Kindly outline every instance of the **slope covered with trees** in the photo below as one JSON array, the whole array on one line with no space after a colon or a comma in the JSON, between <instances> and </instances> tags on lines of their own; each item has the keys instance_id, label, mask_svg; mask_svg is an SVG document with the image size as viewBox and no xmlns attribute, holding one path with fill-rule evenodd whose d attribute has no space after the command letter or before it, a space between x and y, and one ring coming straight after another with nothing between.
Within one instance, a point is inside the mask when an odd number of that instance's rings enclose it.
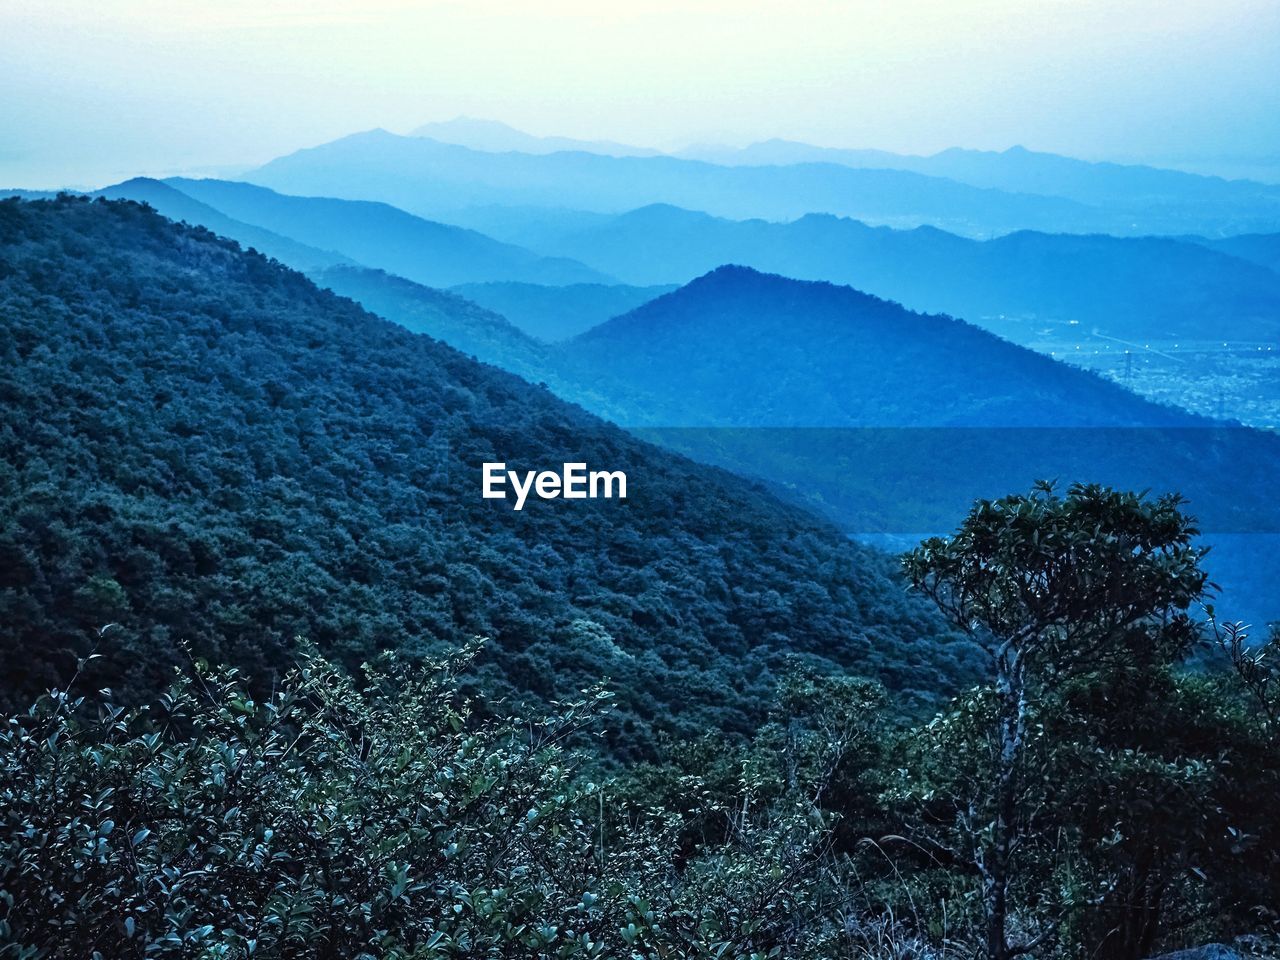
<instances>
[{"instance_id":1,"label":"slope covered with trees","mask_svg":"<svg viewBox=\"0 0 1280 960\"><path fill-rule=\"evenodd\" d=\"M495 692L559 699L606 675L617 685L621 716L610 748L622 756L651 751L654 731L749 730L761 717L777 672L789 658L880 676L895 690L937 693L974 675L968 648L900 587L887 557L849 544L835 531L734 477L660 451L524 382L368 313L279 265L198 228L177 225L136 204L67 198L0 204L0 598L7 702L58 681L102 624L117 623L100 641L113 666L90 681L132 696L165 682L183 641L201 654L250 667L259 683L269 683L299 635L350 666L387 647L413 655L451 649L475 634L491 637L477 677ZM628 474L628 500L531 501L522 512L481 496L481 463L495 459L525 471L576 461Z\"/></svg>"},{"instance_id":2,"label":"slope covered with trees","mask_svg":"<svg viewBox=\"0 0 1280 960\"><path fill-rule=\"evenodd\" d=\"M309 274L318 285L355 300L372 312L395 321L415 332L427 334L483 361L518 374L534 383L542 380L550 366L548 347L519 329L508 319L456 294L427 287L382 271L356 267L335 267Z\"/></svg>"},{"instance_id":3,"label":"slope covered with trees","mask_svg":"<svg viewBox=\"0 0 1280 960\"><path fill-rule=\"evenodd\" d=\"M679 289L577 337L563 348L569 364L605 392L612 383L646 394L651 402L622 416L619 423L656 426L845 427L969 426L974 427L1100 427L1195 425L1191 416L1143 401L1121 387L1002 340L970 324L945 316L921 314L850 288L827 283L801 282L740 267L722 267Z\"/></svg>"},{"instance_id":4,"label":"slope covered with trees","mask_svg":"<svg viewBox=\"0 0 1280 960\"><path fill-rule=\"evenodd\" d=\"M601 770L583 735L617 723L598 687L543 713L465 695L471 648L415 666L389 657L349 675L305 649L270 694L260 696L242 674L197 662L179 671L166 694L132 709L94 703L85 673L0 727L0 948L21 957L102 955L125 960L188 960L192 957L598 960L605 957L657 957L672 960L1014 960L1143 960L1183 946L1236 939L1247 957L1274 957L1280 901L1280 726L1280 634L1255 647L1231 624L1219 626L1214 671L1187 670L1182 661L1197 637L1193 608L1206 587L1192 522L1176 496L1147 497L1085 484L1059 492L1043 485L1029 493L978 502L952 536L923 542L903 563L913 583L990 654L996 673L924 723L906 724L883 688L867 679L794 670L779 684L769 721L745 742L717 731L665 743L655 760Z\"/></svg>"},{"instance_id":5,"label":"slope covered with trees","mask_svg":"<svg viewBox=\"0 0 1280 960\"><path fill-rule=\"evenodd\" d=\"M607 277L568 258L545 257L512 244L503 243L475 231L425 219L384 203L335 199L339 194L321 196L287 195L247 183L208 179L174 178L166 182L179 191L231 217L317 247L335 250L366 266L388 270L418 282L436 286L496 280L510 280L552 284L608 281Z\"/></svg>"},{"instance_id":6,"label":"slope covered with trees","mask_svg":"<svg viewBox=\"0 0 1280 960\"><path fill-rule=\"evenodd\" d=\"M1024 488L1037 479L1099 480L1130 489L1178 489L1190 499L1214 548L1209 568L1239 616L1261 623L1280 617L1274 582L1280 521L1269 480L1280 463L1280 439L1260 431L1210 421L1141 399L1116 384L1000 339L977 327L945 316L922 315L849 288L770 276L742 268L723 268L561 345L513 352L489 334L495 321L423 308L424 301L448 306L438 295L402 282L382 285L368 305L386 317L440 336L475 323L475 332L458 334L486 360L512 369L663 446L774 484L775 492L826 515L854 534L917 534L947 528L987 490Z\"/></svg>"}]
</instances>

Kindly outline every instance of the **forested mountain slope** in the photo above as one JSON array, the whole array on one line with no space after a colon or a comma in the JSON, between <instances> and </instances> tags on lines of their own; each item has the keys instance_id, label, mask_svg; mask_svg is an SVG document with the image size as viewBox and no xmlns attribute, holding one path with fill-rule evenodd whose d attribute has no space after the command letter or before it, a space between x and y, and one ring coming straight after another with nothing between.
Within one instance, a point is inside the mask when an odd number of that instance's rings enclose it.
<instances>
[{"instance_id":1,"label":"forested mountain slope","mask_svg":"<svg viewBox=\"0 0 1280 960\"><path fill-rule=\"evenodd\" d=\"M485 362L515 373L535 383L546 377L551 367L549 346L524 333L505 317L482 307L460 295L427 287L385 272L356 267L336 267L309 274L316 284L357 301L370 311L401 324L414 332L427 334Z\"/></svg>"},{"instance_id":2,"label":"forested mountain slope","mask_svg":"<svg viewBox=\"0 0 1280 960\"><path fill-rule=\"evenodd\" d=\"M500 692L556 699L608 675L619 695L614 753L644 756L656 731L745 730L760 720L774 678L789 656L880 677L898 691L944 692L973 674L968 650L897 583L888 557L850 545L838 532L738 479L652 447L529 384L368 313L271 261L131 203L66 199L0 204L0 599L8 703L62 678L102 624L115 623L100 642L112 655L88 680L133 695L166 681L183 640L198 654L240 663L265 680L281 671L299 634L351 664L390 648L409 654L455 646L474 634L491 637L479 677ZM574 461L628 473L628 500L531 501L522 512L480 496L481 463L492 459L529 470Z\"/></svg>"},{"instance_id":3,"label":"forested mountain slope","mask_svg":"<svg viewBox=\"0 0 1280 960\"><path fill-rule=\"evenodd\" d=\"M227 237L300 270L322 269L329 266L354 263L349 257L328 249L322 250L290 237L233 218L162 181L150 178L137 177L98 191L93 195L113 199L125 199L147 203L167 218L205 227L221 236Z\"/></svg>"},{"instance_id":4,"label":"forested mountain slope","mask_svg":"<svg viewBox=\"0 0 1280 960\"><path fill-rule=\"evenodd\" d=\"M165 182L179 191L233 218L282 234L309 245L336 250L365 266L383 269L431 286L449 286L462 283L507 280L551 284L607 282L610 278L567 258L545 257L515 245L503 243L478 232L422 218L387 204L336 199L341 193L324 196L291 196L246 183L209 179L174 178Z\"/></svg>"},{"instance_id":5,"label":"forested mountain slope","mask_svg":"<svg viewBox=\"0 0 1280 960\"><path fill-rule=\"evenodd\" d=\"M944 316L920 314L845 286L792 280L741 267L724 267L566 343L561 355L583 380L607 392L610 383L646 394L653 403L618 415L621 423L660 426L839 427L1100 427L1192 425L1191 416L1144 401L1117 385L1002 340L976 326Z\"/></svg>"}]
</instances>

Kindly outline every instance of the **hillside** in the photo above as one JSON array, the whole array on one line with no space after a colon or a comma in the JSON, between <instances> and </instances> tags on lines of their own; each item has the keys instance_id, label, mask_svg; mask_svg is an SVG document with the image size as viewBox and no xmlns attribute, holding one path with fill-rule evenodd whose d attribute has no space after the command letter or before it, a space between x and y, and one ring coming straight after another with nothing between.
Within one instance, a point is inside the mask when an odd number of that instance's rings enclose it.
<instances>
[{"instance_id":1,"label":"hillside","mask_svg":"<svg viewBox=\"0 0 1280 960\"><path fill-rule=\"evenodd\" d=\"M972 325L948 317L913 313L897 304L833 284L795 281L741 267L724 267L566 343L563 355L597 386L611 380L652 397L655 402L620 422L656 426L843 427L1116 427L1194 425L1192 417L1142 401L1118 386L1006 342Z\"/></svg>"},{"instance_id":2,"label":"hillside","mask_svg":"<svg viewBox=\"0 0 1280 960\"><path fill-rule=\"evenodd\" d=\"M1228 255L1253 262L1280 274L1280 232L1270 234L1249 234L1213 239L1191 238L1196 241Z\"/></svg>"},{"instance_id":3,"label":"hillside","mask_svg":"<svg viewBox=\"0 0 1280 960\"><path fill-rule=\"evenodd\" d=\"M100 190L92 195L111 199L125 199L148 204L168 219L205 227L213 232L281 261L296 269L305 271L352 263L349 258L331 250L321 250L286 236L235 219L159 180L139 177Z\"/></svg>"},{"instance_id":4,"label":"hillside","mask_svg":"<svg viewBox=\"0 0 1280 960\"><path fill-rule=\"evenodd\" d=\"M509 282L504 283L466 284L452 288L453 292L505 317L527 334L540 340L555 342L573 337L616 316L629 312L647 301L675 289L674 285L639 286L590 284L547 286Z\"/></svg>"},{"instance_id":5,"label":"hillside","mask_svg":"<svg viewBox=\"0 0 1280 960\"><path fill-rule=\"evenodd\" d=\"M317 285L358 302L371 312L395 321L416 333L427 334L481 361L518 374L535 383L544 376L550 364L547 346L526 334L506 318L456 294L427 287L381 271L349 267L336 267L309 274ZM533 287L538 290L562 289Z\"/></svg>"},{"instance_id":6,"label":"hillside","mask_svg":"<svg viewBox=\"0 0 1280 960\"><path fill-rule=\"evenodd\" d=\"M100 625L117 623L100 642L108 664L89 679L133 696L166 682L183 640L198 654L239 663L266 683L285 666L296 635L351 664L390 648L411 655L453 646L476 634L490 637L479 678L497 692L548 699L566 696L604 676L612 677L620 705L611 747L618 755L645 756L657 728L688 736L715 727L742 732L760 720L775 676L789 656L881 677L895 689L940 692L972 674L966 646L951 642L922 602L902 592L887 556L850 545L838 532L738 479L663 452L519 379L372 315L264 258L131 203L67 199L0 203L0 593L8 704L62 678ZM496 458L526 470L574 460L628 473L628 500L533 501L521 512L480 497L480 463Z\"/></svg>"},{"instance_id":7,"label":"hillside","mask_svg":"<svg viewBox=\"0 0 1280 960\"><path fill-rule=\"evenodd\" d=\"M365 266L386 270L427 285L441 287L470 282L512 280L551 284L606 281L610 278L568 259L545 257L514 245L503 243L473 231L423 219L386 204L307 196L289 196L245 183L209 179L201 180L175 178L165 182L190 197L233 218L313 246L337 251Z\"/></svg>"},{"instance_id":8,"label":"hillside","mask_svg":"<svg viewBox=\"0 0 1280 960\"><path fill-rule=\"evenodd\" d=\"M723 264L734 263L789 277L846 284L922 311L948 313L981 323L982 318L1012 315L1076 322L1118 338L1280 339L1280 276L1251 261L1261 254L1235 255L1248 238L1216 241L1211 250L1198 243L1159 238L1126 238L1021 232L986 241L971 240L929 228L895 230L824 215L810 215L788 223L727 220L668 206L649 206L587 228L544 237L539 250L578 259L632 283L686 282ZM1248 250L1263 250L1265 245L1255 241Z\"/></svg>"},{"instance_id":9,"label":"hillside","mask_svg":"<svg viewBox=\"0 0 1280 960\"><path fill-rule=\"evenodd\" d=\"M646 437L701 460L767 480L776 491L830 517L850 533L911 534L950 529L972 501L994 490L1024 489L1038 478L1103 482L1131 489L1176 490L1187 496L1216 552L1208 565L1224 586L1223 609L1256 622L1280 618L1280 605L1269 585L1280 572L1276 548L1280 519L1271 489L1280 463L1280 436L1215 423L1145 401L1109 381L1004 341L974 326L947 317L922 315L848 288L790 280L732 266L723 268L566 343L560 355L571 397Z\"/></svg>"}]
</instances>

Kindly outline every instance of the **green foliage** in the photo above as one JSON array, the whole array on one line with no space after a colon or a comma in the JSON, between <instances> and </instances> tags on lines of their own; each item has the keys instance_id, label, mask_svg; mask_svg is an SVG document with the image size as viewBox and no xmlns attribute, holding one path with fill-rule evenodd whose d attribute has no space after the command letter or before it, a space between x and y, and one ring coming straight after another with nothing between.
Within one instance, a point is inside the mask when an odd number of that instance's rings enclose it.
<instances>
[{"instance_id":1,"label":"green foliage","mask_svg":"<svg viewBox=\"0 0 1280 960\"><path fill-rule=\"evenodd\" d=\"M692 831L693 817L647 805L628 806L613 790L588 781L565 744L589 729L608 697L597 689L541 718L504 719L461 696L456 678L468 655L410 668L391 658L367 670L360 685L314 654L305 654L270 697L257 701L239 673L194 663L157 702L141 708L98 707L66 691L56 691L0 730L0 957L290 957L351 958L522 957L722 960L836 956L849 939L847 903L829 877L829 819L800 791L784 791L767 803L705 801L701 816L729 817L732 829L682 851L671 841ZM744 768L739 793L756 794L755 773ZM818 743L791 754L805 768ZM828 714L847 730L849 719L838 707ZM608 830L607 820L629 823L625 832Z\"/></svg>"},{"instance_id":2,"label":"green foliage","mask_svg":"<svg viewBox=\"0 0 1280 960\"><path fill-rule=\"evenodd\" d=\"M0 617L0 654L7 662L0 702L15 706L64 681L90 632L105 621L118 621L91 680L136 703L166 686L180 639L212 662L234 663L267 690L299 635L350 669L390 648L411 656L439 656L478 634L492 638L468 684L500 696L546 704L609 676L617 693L619 722L609 729L608 751L618 757L653 756L659 731L690 738L712 728L744 736L764 719L787 657L799 655L833 673L854 669L924 700L967 683L976 670L971 650L920 601L905 594L891 562L744 481L648 446L529 384L371 315L281 266L196 228L175 225L137 204L71 199L0 203ZM628 473L628 501L533 502L522 513L480 497L481 464L492 459L535 470L575 460Z\"/></svg>"},{"instance_id":3,"label":"green foliage","mask_svg":"<svg viewBox=\"0 0 1280 960\"><path fill-rule=\"evenodd\" d=\"M997 661L1005 659L1039 683L1049 683L1074 672L1095 670L1104 662L1164 663L1186 656L1196 635L1186 609L1203 595L1208 579L1199 566L1203 552L1191 544L1198 531L1175 494L1154 498L1095 485L1073 485L1064 497L1055 493L1052 484L1041 484L1032 493L977 503L952 537L928 539L903 559L911 584L931 598L954 624L973 633Z\"/></svg>"},{"instance_id":4,"label":"green foliage","mask_svg":"<svg viewBox=\"0 0 1280 960\"><path fill-rule=\"evenodd\" d=\"M235 670L212 670L199 663L152 706L128 709L103 706L95 713L81 698L59 691L8 724L0 738L2 819L0 868L5 956L291 956L307 945L313 956L448 956L471 950L483 955L498 943L573 943L595 914L586 907L601 881L588 826L572 812L589 787L573 782L573 765L557 746L589 720L603 696L595 691L538 722L474 721L453 680L463 658L411 670L391 662L371 672L361 689L324 661L308 655L270 698L257 702Z\"/></svg>"},{"instance_id":5,"label":"green foliage","mask_svg":"<svg viewBox=\"0 0 1280 960\"><path fill-rule=\"evenodd\" d=\"M1262 812L1275 797L1275 751L1268 755L1257 719L1214 683L1179 672L1198 633L1186 610L1207 588L1193 526L1175 495L1153 499L1096 486L1074 486L1062 497L1045 483L1029 494L978 503L953 537L929 539L903 560L909 577L956 624L971 632L992 658L995 680L910 737L895 798L910 815L905 829L930 851L976 876L964 899L970 922L986 926L986 956L997 959L1054 944L1062 955L1136 960L1153 954L1174 914L1183 934L1213 935L1276 908L1267 872L1275 863L1252 848L1258 836L1272 832Z\"/></svg>"}]
</instances>

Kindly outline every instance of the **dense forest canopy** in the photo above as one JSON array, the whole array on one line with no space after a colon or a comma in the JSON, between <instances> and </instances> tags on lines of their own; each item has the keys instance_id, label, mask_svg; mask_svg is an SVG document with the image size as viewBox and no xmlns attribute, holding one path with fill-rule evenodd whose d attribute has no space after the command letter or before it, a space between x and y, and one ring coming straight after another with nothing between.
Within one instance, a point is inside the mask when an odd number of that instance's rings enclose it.
<instances>
[{"instance_id":1,"label":"dense forest canopy","mask_svg":"<svg viewBox=\"0 0 1280 960\"><path fill-rule=\"evenodd\" d=\"M0 204L0 601L9 703L58 681L102 624L117 623L102 642L110 668L93 680L127 697L162 685L184 640L200 655L240 664L268 684L299 635L350 666L390 646L414 655L451 649L476 634L492 638L476 676L495 692L556 699L610 676L621 704L611 749L624 756L650 752L655 731L749 730L759 721L777 673L794 656L824 669L877 675L892 689L933 697L975 676L971 650L899 584L888 557L850 544L838 532L737 478L646 445L540 389L369 313L274 262L133 203L64 198ZM629 500L532 502L521 514L479 496L480 464L492 459L529 470L576 460L629 474Z\"/></svg>"}]
</instances>

